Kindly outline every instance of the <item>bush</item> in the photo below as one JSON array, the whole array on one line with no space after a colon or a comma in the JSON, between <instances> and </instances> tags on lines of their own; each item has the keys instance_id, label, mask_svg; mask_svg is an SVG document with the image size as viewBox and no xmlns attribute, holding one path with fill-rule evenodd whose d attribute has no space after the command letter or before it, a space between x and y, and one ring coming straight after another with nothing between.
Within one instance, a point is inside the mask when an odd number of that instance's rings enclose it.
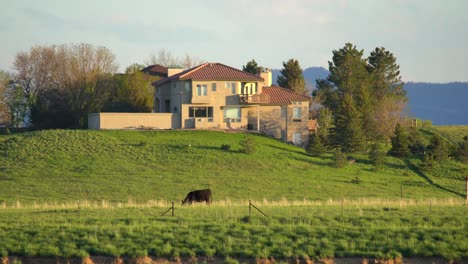
<instances>
[{"instance_id":1,"label":"bush","mask_svg":"<svg viewBox=\"0 0 468 264\"><path fill-rule=\"evenodd\" d=\"M241 153L250 154L255 152L256 150L256 145L253 137L246 135L243 140L240 141L241 148L240 151Z\"/></svg>"},{"instance_id":2,"label":"bush","mask_svg":"<svg viewBox=\"0 0 468 264\"><path fill-rule=\"evenodd\" d=\"M340 146L338 146L335 150L333 157L334 166L340 168L340 167L344 167L347 162L347 159L345 153L342 152Z\"/></svg>"},{"instance_id":3,"label":"bush","mask_svg":"<svg viewBox=\"0 0 468 264\"><path fill-rule=\"evenodd\" d=\"M229 144L222 144L221 147L221 149L225 151L229 151L231 147Z\"/></svg>"}]
</instances>

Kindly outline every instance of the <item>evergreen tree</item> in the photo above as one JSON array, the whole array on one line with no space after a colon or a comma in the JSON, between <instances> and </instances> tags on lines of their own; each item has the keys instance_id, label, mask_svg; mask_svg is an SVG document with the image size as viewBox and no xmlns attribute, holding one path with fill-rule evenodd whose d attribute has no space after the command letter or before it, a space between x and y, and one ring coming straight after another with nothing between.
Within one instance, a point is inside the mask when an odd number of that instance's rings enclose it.
<instances>
[{"instance_id":1,"label":"evergreen tree","mask_svg":"<svg viewBox=\"0 0 468 264\"><path fill-rule=\"evenodd\" d=\"M430 143L427 149L428 154L432 156L435 161L443 161L447 159L448 159L449 149L445 141L438 134L434 134L431 139Z\"/></svg>"},{"instance_id":2,"label":"evergreen tree","mask_svg":"<svg viewBox=\"0 0 468 264\"><path fill-rule=\"evenodd\" d=\"M346 154L342 152L341 147L338 146L335 150L333 157L334 166L340 168L345 166L347 161L346 158Z\"/></svg>"},{"instance_id":3,"label":"evergreen tree","mask_svg":"<svg viewBox=\"0 0 468 264\"><path fill-rule=\"evenodd\" d=\"M243 71L248 72L253 74L257 74L261 69L262 68L258 66L257 62L253 59L252 60L248 62L244 67L243 65Z\"/></svg>"},{"instance_id":4,"label":"evergreen tree","mask_svg":"<svg viewBox=\"0 0 468 264\"><path fill-rule=\"evenodd\" d=\"M300 66L298 61L294 59L291 59L286 62L283 62L283 69L281 69L280 74L277 79L278 86L289 89L301 94L305 92L305 80L303 76L303 71Z\"/></svg>"},{"instance_id":5,"label":"evergreen tree","mask_svg":"<svg viewBox=\"0 0 468 264\"><path fill-rule=\"evenodd\" d=\"M398 123L401 123L404 119L404 111L407 102L406 93L403 87L404 84L401 79L399 67L393 54L382 47L372 51L368 59L367 69L370 74L371 82L372 107L373 117L371 120L375 120L378 126L375 126L375 132L377 137L387 139L392 135L388 132Z\"/></svg>"},{"instance_id":6,"label":"evergreen tree","mask_svg":"<svg viewBox=\"0 0 468 264\"><path fill-rule=\"evenodd\" d=\"M363 57L363 50L358 50L352 43L348 43L341 49L333 52L333 58L329 65L330 74L327 81L334 84L335 88L332 92L328 91L328 85L323 82L325 90L331 97L329 101L331 107L336 107L332 110L334 114L335 124L333 136L335 145L341 145L345 151L359 151L364 150L365 145L371 133L371 105L369 89L369 74L366 68L367 62Z\"/></svg>"},{"instance_id":7,"label":"evergreen tree","mask_svg":"<svg viewBox=\"0 0 468 264\"><path fill-rule=\"evenodd\" d=\"M468 163L468 136L464 136L463 141L459 143L456 153L456 155L457 159L461 161L461 162Z\"/></svg>"},{"instance_id":8,"label":"evergreen tree","mask_svg":"<svg viewBox=\"0 0 468 264\"><path fill-rule=\"evenodd\" d=\"M392 146L390 150L390 154L397 157L406 157L408 156L410 152L409 147L409 141L408 136L404 128L399 124L397 124L395 128L394 135L391 139Z\"/></svg>"},{"instance_id":9,"label":"evergreen tree","mask_svg":"<svg viewBox=\"0 0 468 264\"><path fill-rule=\"evenodd\" d=\"M312 156L319 156L323 154L326 150L326 147L323 141L324 141L322 137L321 136L317 134L313 134L310 138L309 146L307 150Z\"/></svg>"},{"instance_id":10,"label":"evergreen tree","mask_svg":"<svg viewBox=\"0 0 468 264\"><path fill-rule=\"evenodd\" d=\"M378 144L373 144L369 153L369 159L376 170L378 170L382 167L385 162L385 153L382 149L382 147Z\"/></svg>"}]
</instances>

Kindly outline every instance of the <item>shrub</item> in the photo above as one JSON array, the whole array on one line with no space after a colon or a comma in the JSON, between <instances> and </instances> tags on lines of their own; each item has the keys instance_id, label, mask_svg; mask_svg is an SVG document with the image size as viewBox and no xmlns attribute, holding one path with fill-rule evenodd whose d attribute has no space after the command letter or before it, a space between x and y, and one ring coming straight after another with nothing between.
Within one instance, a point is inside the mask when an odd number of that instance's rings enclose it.
<instances>
[{"instance_id":1,"label":"shrub","mask_svg":"<svg viewBox=\"0 0 468 264\"><path fill-rule=\"evenodd\" d=\"M225 151L229 151L231 147L229 144L222 144L221 147L221 149Z\"/></svg>"},{"instance_id":2,"label":"shrub","mask_svg":"<svg viewBox=\"0 0 468 264\"><path fill-rule=\"evenodd\" d=\"M345 153L342 152L340 146L338 146L335 150L333 157L334 166L337 167L344 167L347 161Z\"/></svg>"},{"instance_id":3,"label":"shrub","mask_svg":"<svg viewBox=\"0 0 468 264\"><path fill-rule=\"evenodd\" d=\"M240 151L241 153L250 154L255 152L256 150L256 145L253 137L246 135L240 142L241 147Z\"/></svg>"}]
</instances>

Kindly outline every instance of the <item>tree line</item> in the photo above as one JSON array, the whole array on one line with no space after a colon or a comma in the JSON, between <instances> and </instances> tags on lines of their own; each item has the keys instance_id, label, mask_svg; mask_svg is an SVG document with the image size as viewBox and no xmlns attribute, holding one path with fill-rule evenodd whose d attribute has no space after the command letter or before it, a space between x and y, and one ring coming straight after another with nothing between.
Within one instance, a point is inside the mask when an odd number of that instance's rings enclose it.
<instances>
[{"instance_id":1,"label":"tree line","mask_svg":"<svg viewBox=\"0 0 468 264\"><path fill-rule=\"evenodd\" d=\"M82 43L80 44L48 45L37 45L32 47L27 51L21 51L16 54L13 65L14 72L0 71L0 123L15 128L26 125L36 129L59 128L86 128L87 113L104 111L109 112L151 112L153 108L154 87L150 84L159 78L142 72L144 66L136 63L128 66L123 74L116 74L118 67L113 53L105 47ZM156 54L151 54L149 63L156 63L166 66L179 64L187 69L202 61L194 56L176 57L169 51L162 49Z\"/></svg>"},{"instance_id":2,"label":"tree line","mask_svg":"<svg viewBox=\"0 0 468 264\"><path fill-rule=\"evenodd\" d=\"M343 48L333 51L332 59L329 63L329 77L315 81L317 89L312 92L311 109L311 118L317 119L318 127L318 133L311 136L310 142L307 150L313 155L319 156L326 151L333 150L336 166L342 166L346 160L346 153L359 152L368 152L372 163L378 167L383 164L386 154L381 145L391 143L389 154L399 157L420 156L423 160L423 167L428 168L432 167L435 162L446 160L449 156L456 157L462 161L466 161L467 157L468 143L466 138L456 146L451 145L435 133L429 144L425 143L418 129L410 125L405 110L408 101L400 73L400 67L397 63L394 54L382 47L377 47L366 58L363 50L359 50L356 46L350 43L346 43ZM295 58L284 62L277 80L279 86L304 94L308 93L299 63ZM255 60L251 60L243 67L244 71L255 73L262 69Z\"/></svg>"}]
</instances>

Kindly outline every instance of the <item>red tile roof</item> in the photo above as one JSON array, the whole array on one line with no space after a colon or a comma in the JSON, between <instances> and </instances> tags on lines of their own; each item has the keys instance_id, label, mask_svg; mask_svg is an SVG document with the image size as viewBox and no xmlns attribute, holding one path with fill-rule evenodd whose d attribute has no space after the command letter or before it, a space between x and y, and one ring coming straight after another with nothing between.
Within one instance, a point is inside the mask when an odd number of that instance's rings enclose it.
<instances>
[{"instance_id":1,"label":"red tile roof","mask_svg":"<svg viewBox=\"0 0 468 264\"><path fill-rule=\"evenodd\" d=\"M161 65L157 64L154 65L150 65L142 69L141 71L151 73L153 73L166 74L167 76L168 70L169 69Z\"/></svg>"},{"instance_id":2,"label":"red tile roof","mask_svg":"<svg viewBox=\"0 0 468 264\"><path fill-rule=\"evenodd\" d=\"M263 78L253 74L239 70L229 66L219 63L205 63L198 66L181 72L164 79L152 83L154 86L158 86L173 80L216 80L239 81L263 81Z\"/></svg>"},{"instance_id":3,"label":"red tile roof","mask_svg":"<svg viewBox=\"0 0 468 264\"><path fill-rule=\"evenodd\" d=\"M308 101L312 98L311 97L301 94L295 92L291 90L287 89L277 86L270 86L266 87L263 87L262 92L262 94L268 94L269 96L269 103L272 104L289 104L293 101Z\"/></svg>"}]
</instances>

